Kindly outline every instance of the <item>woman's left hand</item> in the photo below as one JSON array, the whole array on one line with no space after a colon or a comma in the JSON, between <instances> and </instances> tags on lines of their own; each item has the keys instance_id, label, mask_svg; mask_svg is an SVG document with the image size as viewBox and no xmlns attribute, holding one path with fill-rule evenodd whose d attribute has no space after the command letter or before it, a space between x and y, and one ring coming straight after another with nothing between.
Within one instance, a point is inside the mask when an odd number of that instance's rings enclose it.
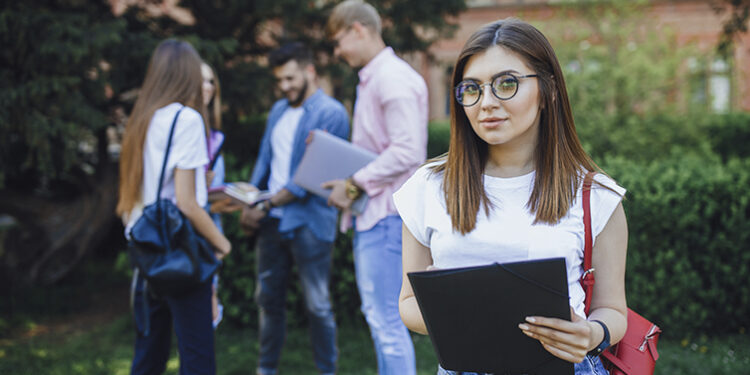
<instances>
[{"instance_id":1,"label":"woman's left hand","mask_svg":"<svg viewBox=\"0 0 750 375\"><path fill-rule=\"evenodd\" d=\"M571 307L572 321L555 318L532 316L526 318L526 322L518 325L524 334L539 341L548 352L557 357L570 362L577 363L581 363L589 351L599 343L594 343L596 332L595 323L592 323L577 315Z\"/></svg>"}]
</instances>

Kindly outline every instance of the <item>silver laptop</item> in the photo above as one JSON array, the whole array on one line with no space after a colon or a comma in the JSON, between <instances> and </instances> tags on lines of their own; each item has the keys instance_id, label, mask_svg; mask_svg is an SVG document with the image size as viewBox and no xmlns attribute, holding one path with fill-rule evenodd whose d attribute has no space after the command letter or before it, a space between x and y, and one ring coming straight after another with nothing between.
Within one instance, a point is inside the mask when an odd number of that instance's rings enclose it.
<instances>
[{"instance_id":1,"label":"silver laptop","mask_svg":"<svg viewBox=\"0 0 750 375\"><path fill-rule=\"evenodd\" d=\"M328 181L347 178L376 158L377 154L353 144L345 140L320 130L314 130L311 143L307 145L305 152L293 178L294 183L319 196L327 199L330 194L330 189L322 189L321 184ZM351 209L356 215L363 211L368 197L364 194L353 203Z\"/></svg>"}]
</instances>

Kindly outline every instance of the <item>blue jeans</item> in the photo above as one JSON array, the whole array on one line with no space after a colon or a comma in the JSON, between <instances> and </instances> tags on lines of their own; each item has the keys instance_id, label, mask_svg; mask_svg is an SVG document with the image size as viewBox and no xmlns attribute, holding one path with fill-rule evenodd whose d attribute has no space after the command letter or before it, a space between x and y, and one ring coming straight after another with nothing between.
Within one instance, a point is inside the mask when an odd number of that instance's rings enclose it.
<instances>
[{"instance_id":1,"label":"blue jeans","mask_svg":"<svg viewBox=\"0 0 750 375\"><path fill-rule=\"evenodd\" d=\"M604 367L599 357L594 357L588 356L580 363L574 363L575 375L609 375L609 372ZM481 374L473 372L457 372L443 369L440 365L438 368L437 375L492 375L490 374Z\"/></svg>"},{"instance_id":2,"label":"blue jeans","mask_svg":"<svg viewBox=\"0 0 750 375\"><path fill-rule=\"evenodd\" d=\"M400 216L389 216L378 222L371 230L355 233L354 242L354 261L357 284L362 302L361 308L369 326L375 347L378 365L379 375L408 375L416 373L416 364L414 350L410 334L400 318L398 305L402 276L401 244L402 222Z\"/></svg>"},{"instance_id":3,"label":"blue jeans","mask_svg":"<svg viewBox=\"0 0 750 375\"><path fill-rule=\"evenodd\" d=\"M311 342L316 366L321 374L335 374L338 351L336 345L336 328L329 290L333 243L320 240L305 226L297 228L290 234L283 234L278 231L279 220L271 218L263 221L259 230L256 247L257 255L257 280L256 299L260 309L259 324L260 348L258 374L265 375L276 374L280 356L286 333L286 296L288 281L293 263L297 266L310 325Z\"/></svg>"},{"instance_id":4,"label":"blue jeans","mask_svg":"<svg viewBox=\"0 0 750 375\"><path fill-rule=\"evenodd\" d=\"M144 279L137 277L133 302L137 328L142 332L145 322L141 313L145 299L147 297L150 323L150 331L147 336L137 333L134 355L130 374L160 374L164 372L169 358L173 324L177 338L180 366L179 375L203 374L212 375L216 372L214 341L214 331L212 325L211 298L211 282L206 282L187 294L179 297L170 297L156 298L149 293L143 294Z\"/></svg>"}]
</instances>

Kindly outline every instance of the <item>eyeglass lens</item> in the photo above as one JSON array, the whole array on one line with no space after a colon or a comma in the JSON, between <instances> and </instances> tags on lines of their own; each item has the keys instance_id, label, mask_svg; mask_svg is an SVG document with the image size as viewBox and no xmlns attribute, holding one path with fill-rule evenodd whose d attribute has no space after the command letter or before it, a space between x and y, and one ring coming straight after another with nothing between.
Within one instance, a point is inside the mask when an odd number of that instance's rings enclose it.
<instances>
[{"instance_id":1,"label":"eyeglass lens","mask_svg":"<svg viewBox=\"0 0 750 375\"><path fill-rule=\"evenodd\" d=\"M492 93L499 99L503 100L507 100L513 97L517 93L519 83L518 79L512 75L507 74L495 77L490 84ZM472 81L462 81L456 88L456 98L459 103L464 106L470 106L476 104L479 100L483 92L483 88L486 84L480 85L479 83Z\"/></svg>"}]
</instances>

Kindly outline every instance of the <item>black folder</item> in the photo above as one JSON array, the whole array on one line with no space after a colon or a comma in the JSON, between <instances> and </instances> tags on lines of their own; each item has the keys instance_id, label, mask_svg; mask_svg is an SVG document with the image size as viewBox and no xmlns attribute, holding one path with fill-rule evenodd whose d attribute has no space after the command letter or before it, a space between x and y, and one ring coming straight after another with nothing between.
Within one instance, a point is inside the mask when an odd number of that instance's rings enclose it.
<instances>
[{"instance_id":1,"label":"black folder","mask_svg":"<svg viewBox=\"0 0 750 375\"><path fill-rule=\"evenodd\" d=\"M517 327L528 316L544 316L571 320L565 262L564 257L520 262L407 273L439 361L442 367L449 370L493 373L497 374L562 375L574 375L574 364L553 356L543 348L537 340L528 337Z\"/></svg>"}]
</instances>

